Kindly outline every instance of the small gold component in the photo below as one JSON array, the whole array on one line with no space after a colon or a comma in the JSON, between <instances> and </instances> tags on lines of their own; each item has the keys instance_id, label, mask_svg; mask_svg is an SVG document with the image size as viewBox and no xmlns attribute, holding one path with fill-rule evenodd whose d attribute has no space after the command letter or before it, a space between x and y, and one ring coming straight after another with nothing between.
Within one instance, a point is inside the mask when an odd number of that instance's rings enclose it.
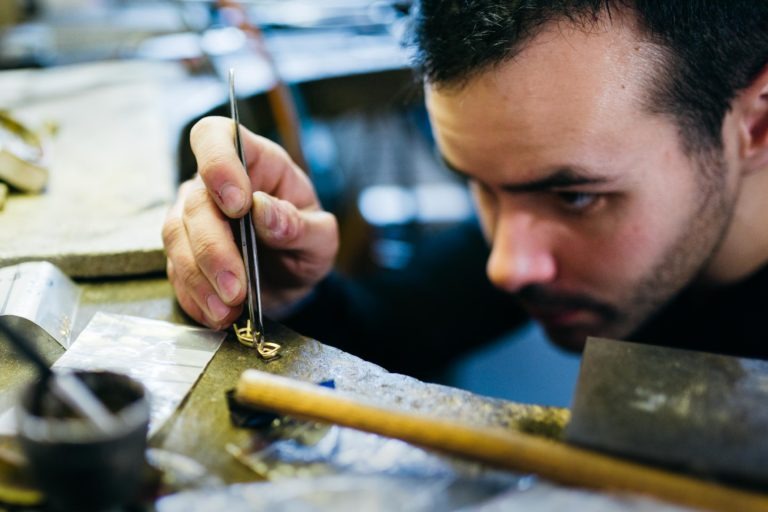
<instances>
[{"instance_id":1,"label":"small gold component","mask_svg":"<svg viewBox=\"0 0 768 512\"><path fill-rule=\"evenodd\" d=\"M234 323L234 328L237 339L242 344L251 348L255 348L260 357L265 360L273 359L279 356L281 345L277 343L265 341L263 333L254 330L251 324L250 320L248 320L245 327L240 328Z\"/></svg>"},{"instance_id":2,"label":"small gold component","mask_svg":"<svg viewBox=\"0 0 768 512\"><path fill-rule=\"evenodd\" d=\"M254 346L253 333L251 325L248 319L246 326L240 329L235 322L234 327L235 332L236 336L239 342L244 345L253 348Z\"/></svg>"}]
</instances>

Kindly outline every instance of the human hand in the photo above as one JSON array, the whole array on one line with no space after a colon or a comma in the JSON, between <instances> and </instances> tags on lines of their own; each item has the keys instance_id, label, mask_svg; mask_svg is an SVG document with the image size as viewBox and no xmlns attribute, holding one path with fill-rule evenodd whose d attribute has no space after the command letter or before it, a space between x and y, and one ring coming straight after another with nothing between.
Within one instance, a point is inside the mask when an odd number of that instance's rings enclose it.
<instances>
[{"instance_id":1,"label":"human hand","mask_svg":"<svg viewBox=\"0 0 768 512\"><path fill-rule=\"evenodd\" d=\"M337 252L339 238L337 222L333 215L322 210L309 178L288 156L280 146L241 127L241 134L249 174L244 172L234 145L234 126L231 118L207 117L198 122L191 131L191 146L198 165L198 175L181 185L177 199L167 216L163 228L163 241L167 255L167 272L181 306L196 321L216 329L230 325L241 313L247 287L243 261L230 226L230 220L242 217L251 208L259 246L262 305L268 315L288 308L306 296L331 269Z\"/></svg>"}]
</instances>

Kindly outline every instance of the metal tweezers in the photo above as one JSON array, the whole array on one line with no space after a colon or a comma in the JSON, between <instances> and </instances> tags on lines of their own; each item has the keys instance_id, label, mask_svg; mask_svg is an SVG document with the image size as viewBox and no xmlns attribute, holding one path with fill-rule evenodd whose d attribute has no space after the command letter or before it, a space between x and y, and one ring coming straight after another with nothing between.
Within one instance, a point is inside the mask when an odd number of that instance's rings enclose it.
<instances>
[{"instance_id":1,"label":"metal tweezers","mask_svg":"<svg viewBox=\"0 0 768 512\"><path fill-rule=\"evenodd\" d=\"M251 211L250 210L238 221L241 252L246 272L247 286L247 302L248 320L245 328L239 328L235 324L235 330L238 340L245 345L256 348L260 356L266 359L276 358L281 347L276 343L266 342L264 336L257 244L257 240ZM235 92L234 77L234 69L229 70L229 95L231 115L235 128L235 144L237 153L247 175L248 169L244 149L241 138L239 116Z\"/></svg>"}]
</instances>

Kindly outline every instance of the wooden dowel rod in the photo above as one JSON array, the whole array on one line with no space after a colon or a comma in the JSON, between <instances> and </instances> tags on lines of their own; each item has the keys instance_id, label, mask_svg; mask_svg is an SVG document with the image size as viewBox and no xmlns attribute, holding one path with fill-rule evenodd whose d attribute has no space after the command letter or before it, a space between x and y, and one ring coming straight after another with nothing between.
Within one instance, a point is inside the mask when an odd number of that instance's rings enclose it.
<instances>
[{"instance_id":1,"label":"wooden dowel rod","mask_svg":"<svg viewBox=\"0 0 768 512\"><path fill-rule=\"evenodd\" d=\"M416 445L470 458L502 468L523 472L530 472L563 484L589 488L637 492L682 505L721 511L765 512L768 508L768 495L733 488L634 463L515 431L473 426L374 405L323 387L255 370L246 370L240 377L236 389L237 401L263 409L304 419L331 423L402 440Z\"/></svg>"}]
</instances>

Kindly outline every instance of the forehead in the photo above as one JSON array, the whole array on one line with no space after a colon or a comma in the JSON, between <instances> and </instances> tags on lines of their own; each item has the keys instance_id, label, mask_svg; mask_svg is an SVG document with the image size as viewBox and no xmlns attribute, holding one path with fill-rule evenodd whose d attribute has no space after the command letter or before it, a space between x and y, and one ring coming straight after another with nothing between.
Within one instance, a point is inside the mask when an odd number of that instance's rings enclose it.
<instances>
[{"instance_id":1,"label":"forehead","mask_svg":"<svg viewBox=\"0 0 768 512\"><path fill-rule=\"evenodd\" d=\"M466 84L457 88L426 85L427 104L441 148L452 163L468 169L506 166L503 155L515 151L518 166L527 155L551 160L575 158L573 150L579 148L578 158L589 159L624 142L628 134L636 134L640 122L659 122L643 109L648 84L657 71L658 49L640 39L630 20L615 18L586 29L563 22L552 23L530 41L513 58L474 77Z\"/></svg>"}]
</instances>

